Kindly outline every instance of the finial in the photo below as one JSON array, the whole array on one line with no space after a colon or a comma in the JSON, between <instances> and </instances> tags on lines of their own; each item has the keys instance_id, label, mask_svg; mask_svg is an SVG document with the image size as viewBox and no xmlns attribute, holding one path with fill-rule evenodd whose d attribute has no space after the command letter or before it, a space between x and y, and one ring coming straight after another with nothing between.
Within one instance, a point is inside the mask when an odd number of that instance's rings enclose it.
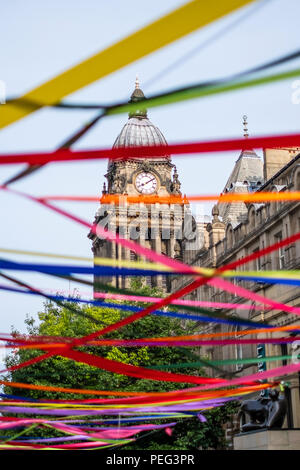
<instances>
[{"instance_id":1,"label":"finial","mask_svg":"<svg viewBox=\"0 0 300 470\"><path fill-rule=\"evenodd\" d=\"M106 184L104 181L103 185L102 194L105 195L107 193Z\"/></svg>"},{"instance_id":2,"label":"finial","mask_svg":"<svg viewBox=\"0 0 300 470\"><path fill-rule=\"evenodd\" d=\"M247 115L244 115L243 118L244 133L244 137L247 138L249 137L248 130L248 126L247 128L248 124L247 119Z\"/></svg>"},{"instance_id":3,"label":"finial","mask_svg":"<svg viewBox=\"0 0 300 470\"><path fill-rule=\"evenodd\" d=\"M139 79L137 75L136 77L135 84L135 89L139 89L140 87Z\"/></svg>"},{"instance_id":4,"label":"finial","mask_svg":"<svg viewBox=\"0 0 300 470\"><path fill-rule=\"evenodd\" d=\"M215 204L212 209L213 222L219 222L219 208L217 204Z\"/></svg>"}]
</instances>

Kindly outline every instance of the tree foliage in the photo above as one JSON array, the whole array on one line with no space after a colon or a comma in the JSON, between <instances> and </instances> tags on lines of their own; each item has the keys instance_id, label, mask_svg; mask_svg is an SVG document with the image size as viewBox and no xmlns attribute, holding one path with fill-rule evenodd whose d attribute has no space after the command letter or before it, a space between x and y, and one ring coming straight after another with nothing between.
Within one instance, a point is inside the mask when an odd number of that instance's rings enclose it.
<instances>
[{"instance_id":1,"label":"tree foliage","mask_svg":"<svg viewBox=\"0 0 300 470\"><path fill-rule=\"evenodd\" d=\"M12 381L41 385L47 385L80 389L160 392L190 387L190 384L144 380L113 373L59 356L55 356L39 363L10 372L7 378ZM187 449L223 446L224 434L221 424L228 418L228 407L207 412L208 422L203 424L196 418L180 420L171 437L164 433L157 432L127 448L152 449L156 448L175 449ZM63 306L47 301L44 305L44 310L38 313L39 323L27 315L26 322L28 335L42 335L74 338L84 336L100 329L99 324L76 314L68 309L69 303L65 302ZM80 350L125 363L146 367L194 361L199 360L199 350L192 351L188 348L168 347L129 347L106 347L84 346ZM148 316L126 326L105 336L105 338L135 339L145 337L153 337L192 334L194 324L167 317L148 315ZM76 303L76 309L91 316L96 320L103 322L103 326L113 324L131 313L125 311L88 305L80 306ZM11 388L6 385L4 393L37 399L78 399L79 396L75 394ZM41 351L29 349L15 349L6 358L6 367L19 364L41 354ZM133 287L143 295L162 295L156 290L135 281ZM188 369L192 375L205 375L205 371L198 369ZM177 373L186 373L186 370L176 369ZM80 395L80 398L91 398L90 395ZM17 335L17 331L12 332Z\"/></svg>"}]
</instances>

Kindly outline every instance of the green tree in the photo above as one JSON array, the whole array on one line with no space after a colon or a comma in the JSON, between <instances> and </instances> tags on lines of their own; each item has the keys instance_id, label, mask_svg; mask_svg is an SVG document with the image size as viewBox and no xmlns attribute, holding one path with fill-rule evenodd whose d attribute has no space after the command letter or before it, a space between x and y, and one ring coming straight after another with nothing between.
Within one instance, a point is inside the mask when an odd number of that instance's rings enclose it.
<instances>
[{"instance_id":1,"label":"green tree","mask_svg":"<svg viewBox=\"0 0 300 470\"><path fill-rule=\"evenodd\" d=\"M42 362L9 373L7 379L16 382L84 389L133 391L153 392L174 390L191 386L190 384L144 380L113 373L59 356L54 356ZM28 335L37 335L67 337L81 337L100 329L99 320L105 326L116 322L130 313L121 310L91 306L75 306L78 311L95 319L85 318L74 313L68 307L74 308L74 304L66 302L61 305L57 305L50 301L46 301L43 312L38 313L39 323L28 315L26 322ZM215 410L208 412L208 422L203 424L196 418L181 420L171 437L161 432L152 434L128 448L152 449L156 448L177 449L191 449L200 447L219 447L224 445L224 433L220 423L227 419L227 412L224 407L223 411ZM200 357L188 348L168 347L129 347L106 347L84 346L81 350L121 362L147 367L195 361ZM167 317L149 315L141 319L105 336L106 338L133 339L145 337L153 337L192 334L194 324ZM78 399L78 395L43 391L11 388L6 386L5 393L38 399ZM12 351L6 358L6 367L19 364L41 354L41 351L29 349L18 349ZM155 289L141 285L140 281L133 281L133 287L142 295L155 296L162 294ZM205 375L205 371L198 368L189 369L189 373L196 375ZM177 373L187 373L184 369L176 369ZM46 436L44 431L39 431L34 433ZM81 398L91 398L90 395L80 395ZM12 333L18 335L17 330Z\"/></svg>"}]
</instances>

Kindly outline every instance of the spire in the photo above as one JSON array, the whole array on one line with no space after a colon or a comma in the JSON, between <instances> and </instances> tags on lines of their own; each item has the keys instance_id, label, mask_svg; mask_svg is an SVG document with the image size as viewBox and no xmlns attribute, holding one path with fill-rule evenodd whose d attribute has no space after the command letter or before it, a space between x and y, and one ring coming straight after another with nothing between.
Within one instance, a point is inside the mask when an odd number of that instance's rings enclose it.
<instances>
[{"instance_id":1,"label":"spire","mask_svg":"<svg viewBox=\"0 0 300 470\"><path fill-rule=\"evenodd\" d=\"M175 194L181 195L181 191L180 190L181 184L178 177L177 169L175 165L173 165L174 170L173 179L172 183L171 184L172 193Z\"/></svg>"},{"instance_id":2,"label":"spire","mask_svg":"<svg viewBox=\"0 0 300 470\"><path fill-rule=\"evenodd\" d=\"M244 137L247 139L249 136L248 132L248 128L247 115L244 115L243 118L244 135Z\"/></svg>"},{"instance_id":3,"label":"spire","mask_svg":"<svg viewBox=\"0 0 300 470\"><path fill-rule=\"evenodd\" d=\"M143 92L140 87L140 84L138 76L136 76L135 84L135 88L131 96L129 103L135 103L139 101L145 100L145 96ZM141 119L143 118L147 118L147 110L144 108L140 108L142 109L136 110L134 111L129 113L129 118L136 117Z\"/></svg>"},{"instance_id":4,"label":"spire","mask_svg":"<svg viewBox=\"0 0 300 470\"><path fill-rule=\"evenodd\" d=\"M135 84L135 88L131 96L131 98L130 102L134 102L139 101L145 99L145 96L143 92L140 87L140 82L138 76L136 76Z\"/></svg>"},{"instance_id":5,"label":"spire","mask_svg":"<svg viewBox=\"0 0 300 470\"><path fill-rule=\"evenodd\" d=\"M136 75L135 85L135 89L139 89L140 87L140 85L138 75Z\"/></svg>"}]
</instances>

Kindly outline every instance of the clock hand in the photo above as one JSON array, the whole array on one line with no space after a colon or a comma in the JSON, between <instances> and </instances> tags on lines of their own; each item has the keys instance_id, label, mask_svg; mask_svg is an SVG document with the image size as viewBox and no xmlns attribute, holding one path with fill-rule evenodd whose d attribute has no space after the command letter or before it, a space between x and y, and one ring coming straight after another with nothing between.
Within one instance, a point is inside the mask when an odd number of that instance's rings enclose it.
<instances>
[{"instance_id":1,"label":"clock hand","mask_svg":"<svg viewBox=\"0 0 300 470\"><path fill-rule=\"evenodd\" d=\"M144 183L141 184L141 186L144 186L154 180L155 180L155 177L152 178Z\"/></svg>"}]
</instances>

